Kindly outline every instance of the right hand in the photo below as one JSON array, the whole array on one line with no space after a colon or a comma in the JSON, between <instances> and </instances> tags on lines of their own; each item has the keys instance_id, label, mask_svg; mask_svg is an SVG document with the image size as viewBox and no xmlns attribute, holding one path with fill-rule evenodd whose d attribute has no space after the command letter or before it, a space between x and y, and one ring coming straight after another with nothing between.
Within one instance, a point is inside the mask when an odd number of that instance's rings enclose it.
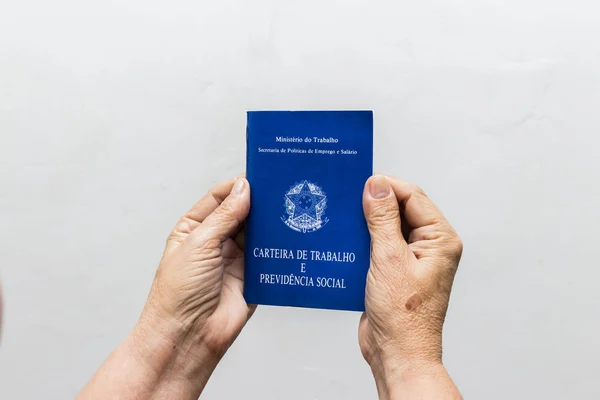
<instances>
[{"instance_id":1,"label":"right hand","mask_svg":"<svg viewBox=\"0 0 600 400\"><path fill-rule=\"evenodd\" d=\"M366 285L366 311L362 316L359 328L359 343L363 355L373 371L381 398L395 398L400 395L417 399L429 392L432 398L461 398L442 365L442 329L448 305L451 289L462 251L462 241L438 209L420 188L412 184L388 176L378 175L370 178L366 184L363 199L364 210L372 241L371 262ZM438 384L439 391L415 390L426 382ZM411 383L402 387L398 382Z\"/></svg>"}]
</instances>

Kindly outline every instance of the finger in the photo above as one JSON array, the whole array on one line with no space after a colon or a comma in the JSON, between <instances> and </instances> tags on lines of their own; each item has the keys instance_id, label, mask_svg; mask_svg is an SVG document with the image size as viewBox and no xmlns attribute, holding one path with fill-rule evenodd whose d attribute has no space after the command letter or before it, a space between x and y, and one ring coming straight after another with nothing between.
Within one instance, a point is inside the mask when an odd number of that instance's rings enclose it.
<instances>
[{"instance_id":1,"label":"finger","mask_svg":"<svg viewBox=\"0 0 600 400\"><path fill-rule=\"evenodd\" d=\"M244 275L243 251L235 244L233 240L227 240L223 245L223 254L230 254L231 258L226 263L224 271L225 272L224 279L224 284L228 285L231 290L243 297ZM247 320L253 315L257 307L257 305L248 304Z\"/></svg>"},{"instance_id":2,"label":"finger","mask_svg":"<svg viewBox=\"0 0 600 400\"><path fill-rule=\"evenodd\" d=\"M421 188L415 185L392 177L387 177L400 204L403 212L403 216L411 228L408 241L409 247L418 259L443 255L459 259L462 252L462 242L452 227L435 204L430 199Z\"/></svg>"},{"instance_id":3,"label":"finger","mask_svg":"<svg viewBox=\"0 0 600 400\"><path fill-rule=\"evenodd\" d=\"M191 234L203 241L206 240L217 239L223 242L232 236L238 230L240 226L245 220L248 214L250 206L250 189L249 184L245 178L238 178L232 188L230 193L214 211L205 218L201 226L194 230Z\"/></svg>"},{"instance_id":4,"label":"finger","mask_svg":"<svg viewBox=\"0 0 600 400\"><path fill-rule=\"evenodd\" d=\"M229 239L222 243L222 251L223 263L226 267L244 256L244 252L237 245L233 239Z\"/></svg>"},{"instance_id":5,"label":"finger","mask_svg":"<svg viewBox=\"0 0 600 400\"><path fill-rule=\"evenodd\" d=\"M189 234L201 224L207 216L211 214L224 200L230 193L235 182L236 178L233 178L218 184L210 189L208 193L199 200L178 222L172 231L167 241L167 250L181 243L185 238Z\"/></svg>"},{"instance_id":6,"label":"finger","mask_svg":"<svg viewBox=\"0 0 600 400\"><path fill-rule=\"evenodd\" d=\"M201 199L187 212L185 216L190 219L201 223L221 204L230 193L238 177L236 177L220 183L211 188L207 194Z\"/></svg>"},{"instance_id":7,"label":"finger","mask_svg":"<svg viewBox=\"0 0 600 400\"><path fill-rule=\"evenodd\" d=\"M235 244L242 250L246 249L245 248L245 224L243 224L244 226L243 225L239 231L238 231L234 237Z\"/></svg>"},{"instance_id":8,"label":"finger","mask_svg":"<svg viewBox=\"0 0 600 400\"><path fill-rule=\"evenodd\" d=\"M248 320L253 316L257 309L257 305L255 304L248 304L248 309L247 320Z\"/></svg>"},{"instance_id":9,"label":"finger","mask_svg":"<svg viewBox=\"0 0 600 400\"><path fill-rule=\"evenodd\" d=\"M387 176L387 178L402 208L404 217L413 230L426 226L438 224L446 224L447 222L445 218L437 207L429 198L421 188L411 183L395 178Z\"/></svg>"},{"instance_id":10,"label":"finger","mask_svg":"<svg viewBox=\"0 0 600 400\"><path fill-rule=\"evenodd\" d=\"M367 181L363 195L363 205L365 216L371 237L373 268L379 268L398 267L406 257L406 252L407 244L401 232L401 224L399 206L398 202L386 177L381 175L375 175Z\"/></svg>"}]
</instances>

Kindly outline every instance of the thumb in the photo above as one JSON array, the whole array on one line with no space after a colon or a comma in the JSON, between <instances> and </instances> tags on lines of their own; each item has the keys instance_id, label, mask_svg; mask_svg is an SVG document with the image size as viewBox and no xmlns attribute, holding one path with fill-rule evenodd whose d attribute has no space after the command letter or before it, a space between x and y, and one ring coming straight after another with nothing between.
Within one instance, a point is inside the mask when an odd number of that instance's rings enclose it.
<instances>
[{"instance_id":1,"label":"thumb","mask_svg":"<svg viewBox=\"0 0 600 400\"><path fill-rule=\"evenodd\" d=\"M244 221L248 214L250 206L250 191L249 184L245 178L238 178L235 183L230 193L224 200L212 213L208 215L200 226L192 233L202 237L203 240L212 239L217 239L221 241L225 241L233 235Z\"/></svg>"},{"instance_id":2,"label":"thumb","mask_svg":"<svg viewBox=\"0 0 600 400\"><path fill-rule=\"evenodd\" d=\"M381 272L389 268L397 269L406 257L407 244L402 234L401 227L400 211L398 201L387 178L381 174L370 177L366 184L363 196L363 207L368 227L371 237L371 252L372 267L382 271Z\"/></svg>"}]
</instances>

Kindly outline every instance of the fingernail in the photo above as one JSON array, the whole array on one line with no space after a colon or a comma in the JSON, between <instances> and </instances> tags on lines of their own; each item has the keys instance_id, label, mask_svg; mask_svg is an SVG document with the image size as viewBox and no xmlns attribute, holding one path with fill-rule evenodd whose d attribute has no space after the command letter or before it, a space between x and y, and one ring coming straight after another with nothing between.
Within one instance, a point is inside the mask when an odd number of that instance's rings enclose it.
<instances>
[{"instance_id":1,"label":"fingernail","mask_svg":"<svg viewBox=\"0 0 600 400\"><path fill-rule=\"evenodd\" d=\"M234 195L238 195L242 193L244 189L245 183L245 179L240 178L238 179L237 179L232 189L231 194Z\"/></svg>"},{"instance_id":2,"label":"fingernail","mask_svg":"<svg viewBox=\"0 0 600 400\"><path fill-rule=\"evenodd\" d=\"M371 196L376 199L382 199L388 197L391 191L391 188L388 181L385 177L381 176L374 176L369 183L369 192Z\"/></svg>"}]
</instances>

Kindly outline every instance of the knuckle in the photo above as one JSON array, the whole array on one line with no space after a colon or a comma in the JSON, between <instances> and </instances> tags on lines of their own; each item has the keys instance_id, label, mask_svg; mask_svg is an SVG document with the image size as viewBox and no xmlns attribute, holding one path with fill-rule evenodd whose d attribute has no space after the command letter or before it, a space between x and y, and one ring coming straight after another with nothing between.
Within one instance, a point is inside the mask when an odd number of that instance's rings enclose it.
<instances>
[{"instance_id":1,"label":"knuckle","mask_svg":"<svg viewBox=\"0 0 600 400\"><path fill-rule=\"evenodd\" d=\"M384 240L379 243L373 247L373 258L375 263L387 266L398 266L404 264L405 260L405 257L401 250L399 245L391 240Z\"/></svg>"},{"instance_id":2,"label":"knuckle","mask_svg":"<svg viewBox=\"0 0 600 400\"><path fill-rule=\"evenodd\" d=\"M427 196L424 190L419 186L413 183L408 183L407 186L407 191L413 195L417 195L427 197Z\"/></svg>"},{"instance_id":3,"label":"knuckle","mask_svg":"<svg viewBox=\"0 0 600 400\"><path fill-rule=\"evenodd\" d=\"M416 198L425 199L428 197L424 190L419 186L413 183L407 183L406 190L408 192L408 196L402 200L402 207L406 207L407 203L409 202L411 198Z\"/></svg>"},{"instance_id":4,"label":"knuckle","mask_svg":"<svg viewBox=\"0 0 600 400\"><path fill-rule=\"evenodd\" d=\"M463 242L460 238L461 237L456 236L453 242L453 248L454 252L458 258L460 258L462 254L463 250L464 247Z\"/></svg>"},{"instance_id":5,"label":"knuckle","mask_svg":"<svg viewBox=\"0 0 600 400\"><path fill-rule=\"evenodd\" d=\"M383 258L384 262L388 265L395 266L399 266L403 264L404 264L405 259L404 257L398 249L395 248L390 251L387 252Z\"/></svg>"},{"instance_id":6,"label":"knuckle","mask_svg":"<svg viewBox=\"0 0 600 400\"><path fill-rule=\"evenodd\" d=\"M219 218L227 220L232 219L235 217L235 212L234 208L230 202L226 201L225 200L215 211L215 212L219 217Z\"/></svg>"},{"instance_id":7,"label":"knuckle","mask_svg":"<svg viewBox=\"0 0 600 400\"><path fill-rule=\"evenodd\" d=\"M218 204L221 204L224 200L224 199L221 194L220 195L215 186L207 192L206 197L211 198Z\"/></svg>"},{"instance_id":8,"label":"knuckle","mask_svg":"<svg viewBox=\"0 0 600 400\"><path fill-rule=\"evenodd\" d=\"M178 221L172 230L169 234L167 238L167 243L173 241L180 241L193 231L200 223L195 223L191 220L185 216L182 216Z\"/></svg>"},{"instance_id":9,"label":"knuckle","mask_svg":"<svg viewBox=\"0 0 600 400\"><path fill-rule=\"evenodd\" d=\"M192 220L186 216L185 216L181 218L180 219L175 226L173 232L187 234L191 233L199 224L199 223Z\"/></svg>"},{"instance_id":10,"label":"knuckle","mask_svg":"<svg viewBox=\"0 0 600 400\"><path fill-rule=\"evenodd\" d=\"M170 232L166 239L166 243L168 244L169 243L180 239L180 236L177 231L174 230Z\"/></svg>"},{"instance_id":11,"label":"knuckle","mask_svg":"<svg viewBox=\"0 0 600 400\"><path fill-rule=\"evenodd\" d=\"M196 256L197 256L199 260L214 259L218 259L221 255L221 241L214 239L207 239L209 240L204 240L198 243L196 248L194 252Z\"/></svg>"},{"instance_id":12,"label":"knuckle","mask_svg":"<svg viewBox=\"0 0 600 400\"><path fill-rule=\"evenodd\" d=\"M396 221L399 217L399 212L397 207L393 207L390 203L384 203L383 204L379 204L373 207L370 213L369 218L370 223L375 226L386 225L391 222Z\"/></svg>"},{"instance_id":13,"label":"knuckle","mask_svg":"<svg viewBox=\"0 0 600 400\"><path fill-rule=\"evenodd\" d=\"M220 249L221 245L221 241L206 232L200 230L195 232L190 236L191 244L191 248L194 249L195 254L205 254L213 252L216 249Z\"/></svg>"},{"instance_id":14,"label":"knuckle","mask_svg":"<svg viewBox=\"0 0 600 400\"><path fill-rule=\"evenodd\" d=\"M435 212L436 211L429 207L425 209L428 211L425 213L428 223L432 226L443 235L448 235L450 229L444 217Z\"/></svg>"},{"instance_id":15,"label":"knuckle","mask_svg":"<svg viewBox=\"0 0 600 400\"><path fill-rule=\"evenodd\" d=\"M452 227L448 225L449 236L450 242L450 247L457 253L462 253L463 247L463 242L459 235L458 234Z\"/></svg>"},{"instance_id":16,"label":"knuckle","mask_svg":"<svg viewBox=\"0 0 600 400\"><path fill-rule=\"evenodd\" d=\"M460 260L462 255L463 249L463 243L461 239L456 235L454 235L447 239L444 244L442 253L446 256L445 257L451 264L456 265Z\"/></svg>"},{"instance_id":17,"label":"knuckle","mask_svg":"<svg viewBox=\"0 0 600 400\"><path fill-rule=\"evenodd\" d=\"M419 186L418 185L414 185L414 193L421 196L426 197L427 197L427 195L423 189Z\"/></svg>"}]
</instances>

